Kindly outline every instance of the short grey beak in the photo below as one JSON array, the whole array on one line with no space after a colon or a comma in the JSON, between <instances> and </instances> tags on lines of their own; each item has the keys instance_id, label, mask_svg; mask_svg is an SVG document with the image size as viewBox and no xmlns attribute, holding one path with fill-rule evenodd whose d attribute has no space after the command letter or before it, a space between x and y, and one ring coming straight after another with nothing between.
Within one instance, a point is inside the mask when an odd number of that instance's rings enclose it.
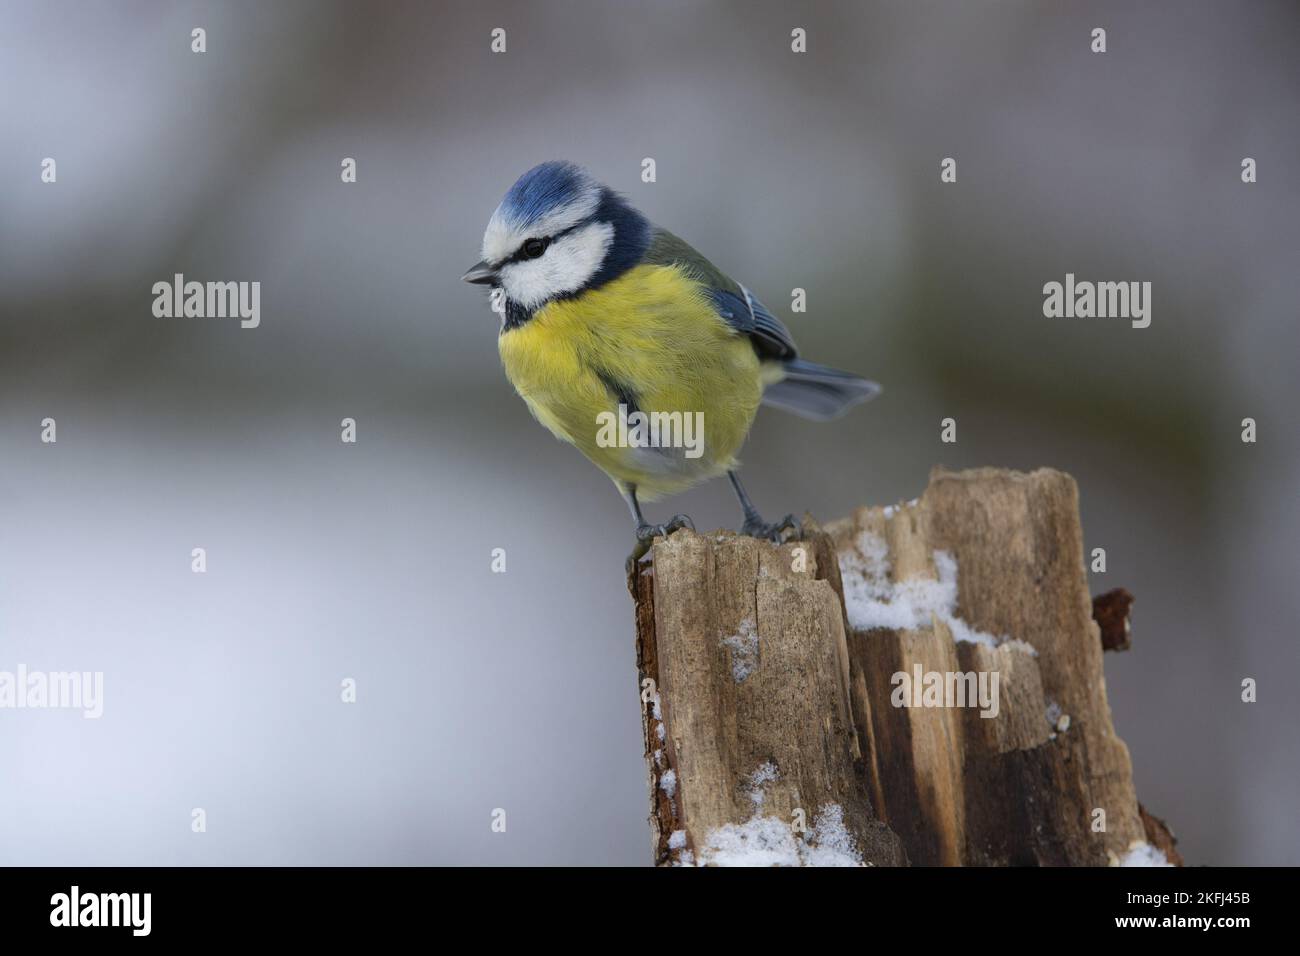
<instances>
[{"instance_id":1,"label":"short grey beak","mask_svg":"<svg viewBox=\"0 0 1300 956\"><path fill-rule=\"evenodd\" d=\"M487 261L480 261L470 268L462 277L463 281L475 284L492 284L496 282L498 277L497 273Z\"/></svg>"}]
</instances>

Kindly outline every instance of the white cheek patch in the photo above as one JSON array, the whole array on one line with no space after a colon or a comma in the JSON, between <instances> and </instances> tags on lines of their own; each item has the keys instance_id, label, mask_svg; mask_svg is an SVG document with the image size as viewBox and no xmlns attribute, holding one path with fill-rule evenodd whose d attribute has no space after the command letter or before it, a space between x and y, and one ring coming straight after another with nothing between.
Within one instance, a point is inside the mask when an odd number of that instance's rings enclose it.
<instances>
[{"instance_id":1,"label":"white cheek patch","mask_svg":"<svg viewBox=\"0 0 1300 956\"><path fill-rule=\"evenodd\" d=\"M501 269L501 284L508 298L528 309L533 309L558 295L579 290L599 271L613 238L614 229L611 223L596 222L576 230L554 241L540 258L512 263Z\"/></svg>"}]
</instances>

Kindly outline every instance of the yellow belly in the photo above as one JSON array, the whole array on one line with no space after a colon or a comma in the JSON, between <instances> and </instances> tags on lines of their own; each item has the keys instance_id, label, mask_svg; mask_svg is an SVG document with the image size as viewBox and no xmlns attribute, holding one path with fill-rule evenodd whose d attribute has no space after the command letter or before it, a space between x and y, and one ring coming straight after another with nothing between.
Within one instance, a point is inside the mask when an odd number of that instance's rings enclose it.
<instances>
[{"instance_id":1,"label":"yellow belly","mask_svg":"<svg viewBox=\"0 0 1300 956\"><path fill-rule=\"evenodd\" d=\"M704 288L675 266L637 266L611 282L573 298L547 303L525 324L500 334L499 348L506 374L537 419L560 439L572 443L616 482L633 485L644 501L680 490L732 468L760 402L764 382L760 363L747 337L734 332L717 314ZM679 413L703 424L698 458L686 453L694 449L626 447L611 443L610 419L600 413L616 413L619 402L610 383L630 388L642 413Z\"/></svg>"}]
</instances>

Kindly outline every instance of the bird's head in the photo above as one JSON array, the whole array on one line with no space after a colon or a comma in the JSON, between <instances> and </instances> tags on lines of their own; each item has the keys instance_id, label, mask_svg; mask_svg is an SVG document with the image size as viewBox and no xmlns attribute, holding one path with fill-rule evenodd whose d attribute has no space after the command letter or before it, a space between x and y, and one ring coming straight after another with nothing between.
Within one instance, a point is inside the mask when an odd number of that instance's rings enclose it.
<instances>
[{"instance_id":1,"label":"bird's head","mask_svg":"<svg viewBox=\"0 0 1300 956\"><path fill-rule=\"evenodd\" d=\"M553 160L531 168L511 187L491 217L483 238L482 259L463 276L464 281L501 287L509 301L529 312L552 300L576 294L617 277L640 260L648 244L650 228L644 217L606 186L572 163Z\"/></svg>"}]
</instances>

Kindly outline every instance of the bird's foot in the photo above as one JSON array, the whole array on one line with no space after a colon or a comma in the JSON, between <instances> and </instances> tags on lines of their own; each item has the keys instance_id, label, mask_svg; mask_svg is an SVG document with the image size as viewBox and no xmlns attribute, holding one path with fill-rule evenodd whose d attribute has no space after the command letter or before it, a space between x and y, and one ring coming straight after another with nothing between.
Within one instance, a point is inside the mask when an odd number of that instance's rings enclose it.
<instances>
[{"instance_id":1,"label":"bird's foot","mask_svg":"<svg viewBox=\"0 0 1300 956\"><path fill-rule=\"evenodd\" d=\"M632 553L627 559L626 566L629 573L637 562L648 552L656 537L667 537L676 531L685 528L694 532L695 528L691 519L682 513L672 517L668 522L660 524L643 524L637 527L635 532L637 543Z\"/></svg>"},{"instance_id":2,"label":"bird's foot","mask_svg":"<svg viewBox=\"0 0 1300 956\"><path fill-rule=\"evenodd\" d=\"M780 545L786 541L799 540L803 539L803 531L801 522L793 514L788 514L778 522L766 523L757 515L747 519L742 526L740 533L747 536L764 539ZM787 531L794 532L788 538L783 535Z\"/></svg>"},{"instance_id":3,"label":"bird's foot","mask_svg":"<svg viewBox=\"0 0 1300 956\"><path fill-rule=\"evenodd\" d=\"M683 514L677 514L666 523L654 525L648 523L640 525L636 530L636 535L638 542L652 542L655 537L666 537L675 531L684 528L694 531L693 521L687 516Z\"/></svg>"}]
</instances>

